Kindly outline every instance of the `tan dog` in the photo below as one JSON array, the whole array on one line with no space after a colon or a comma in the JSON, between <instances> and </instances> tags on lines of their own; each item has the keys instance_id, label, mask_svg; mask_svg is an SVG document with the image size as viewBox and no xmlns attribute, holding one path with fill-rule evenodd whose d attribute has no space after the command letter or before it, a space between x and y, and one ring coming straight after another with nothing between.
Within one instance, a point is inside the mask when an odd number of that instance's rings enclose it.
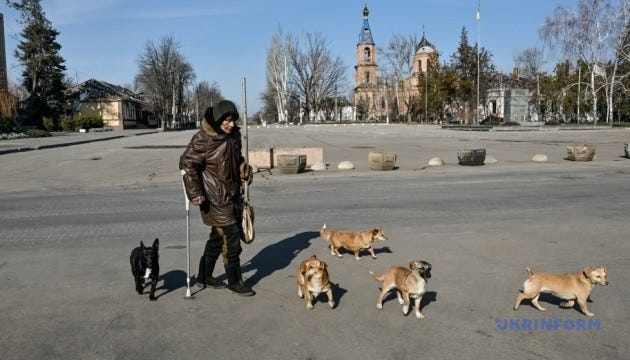
<instances>
[{"instance_id":1,"label":"tan dog","mask_svg":"<svg viewBox=\"0 0 630 360\"><path fill-rule=\"evenodd\" d=\"M307 309L313 309L313 300L316 299L319 294L325 292L327 295L328 303L331 308L334 308L335 302L333 297L332 290L326 263L318 259L314 253L311 257L301 262L297 275L298 289L298 296L306 298Z\"/></svg>"},{"instance_id":2,"label":"tan dog","mask_svg":"<svg viewBox=\"0 0 630 360\"><path fill-rule=\"evenodd\" d=\"M427 279L431 278L431 264L425 261L415 260L410 262L409 268L398 266L388 268L383 275L376 275L370 271L374 279L382 283L377 301L377 308L382 310L382 301L385 294L396 287L398 302L403 305L403 314L407 315L409 310L410 298L414 299L415 316L418 318L424 318L420 311L420 304L422 297L425 292L425 287L427 283Z\"/></svg>"},{"instance_id":3,"label":"tan dog","mask_svg":"<svg viewBox=\"0 0 630 360\"><path fill-rule=\"evenodd\" d=\"M326 229L326 225L325 223L320 231L320 236L328 242L332 255L335 255L341 258L343 256L338 252L339 248L343 247L354 253L355 259L360 260L360 255L359 254L362 249L368 249L373 259L377 258L372 247L373 242L376 240L387 241L387 238L380 226L377 226L372 229L364 231L329 230Z\"/></svg>"},{"instance_id":4,"label":"tan dog","mask_svg":"<svg viewBox=\"0 0 630 360\"><path fill-rule=\"evenodd\" d=\"M565 274L541 273L534 273L530 268L526 268L528 278L523 285L523 291L518 294L513 310L517 310L522 300L526 299L530 299L534 307L541 311L547 310L538 304L538 299L541 292L551 293L565 301L560 304L561 307L573 307L576 299L582 313L588 316L595 316L587 309L587 300L593 287L597 284L604 285L608 285L606 267L595 267L587 266L581 273Z\"/></svg>"}]
</instances>

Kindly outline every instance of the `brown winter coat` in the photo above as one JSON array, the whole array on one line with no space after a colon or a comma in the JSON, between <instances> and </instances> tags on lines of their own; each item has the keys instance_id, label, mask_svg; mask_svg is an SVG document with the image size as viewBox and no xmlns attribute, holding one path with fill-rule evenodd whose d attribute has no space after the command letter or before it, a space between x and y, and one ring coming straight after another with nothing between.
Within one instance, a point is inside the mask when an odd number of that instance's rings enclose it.
<instances>
[{"instance_id":1,"label":"brown winter coat","mask_svg":"<svg viewBox=\"0 0 630 360\"><path fill-rule=\"evenodd\" d=\"M231 151L237 151L238 156L231 159L236 163L232 165L232 169L239 169L239 165L245 161L241 154L241 134L237 127L229 134L217 134L205 120L202 120L202 129L193 136L187 148L180 158L179 169L185 171L183 177L186 194L189 200L201 196L205 196L205 201L200 207L203 223L210 226L228 226L238 222L240 212L238 210L241 205L241 185L240 176L230 175L228 163L230 159L228 145L230 136L235 140L235 147Z\"/></svg>"}]
</instances>

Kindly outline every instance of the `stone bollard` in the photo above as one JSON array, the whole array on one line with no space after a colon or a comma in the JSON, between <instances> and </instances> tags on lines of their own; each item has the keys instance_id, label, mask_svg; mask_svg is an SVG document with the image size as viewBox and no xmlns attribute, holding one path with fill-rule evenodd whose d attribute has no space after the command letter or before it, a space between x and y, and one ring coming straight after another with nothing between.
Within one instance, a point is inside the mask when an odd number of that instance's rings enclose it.
<instances>
[{"instance_id":1,"label":"stone bollard","mask_svg":"<svg viewBox=\"0 0 630 360\"><path fill-rule=\"evenodd\" d=\"M473 149L464 149L458 150L458 160L460 165L483 165L485 161L486 153L486 149L482 148L477 148Z\"/></svg>"},{"instance_id":2,"label":"stone bollard","mask_svg":"<svg viewBox=\"0 0 630 360\"><path fill-rule=\"evenodd\" d=\"M381 171L388 170L393 170L397 159L397 155L392 152L369 152L368 158L370 165L371 170Z\"/></svg>"}]
</instances>

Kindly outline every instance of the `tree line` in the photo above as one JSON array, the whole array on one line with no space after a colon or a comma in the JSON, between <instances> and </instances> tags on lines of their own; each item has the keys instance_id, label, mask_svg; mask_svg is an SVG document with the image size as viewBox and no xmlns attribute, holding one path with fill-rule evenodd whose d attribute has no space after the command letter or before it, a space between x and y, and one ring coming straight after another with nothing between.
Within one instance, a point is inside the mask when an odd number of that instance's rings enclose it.
<instances>
[{"instance_id":1,"label":"tree line","mask_svg":"<svg viewBox=\"0 0 630 360\"><path fill-rule=\"evenodd\" d=\"M447 61L442 62L439 52L432 53L427 72L412 73L413 58L418 42L418 35L394 34L389 42L379 50L383 63L379 65L379 79L383 90L382 99L387 105L388 117L409 122L442 122L451 119L470 121L477 114L483 114L482 119L489 120L489 111L485 107L487 90L504 87L521 87L531 90L531 107L538 118L549 123L574 122L630 122L630 2L626 0L579 0L576 9L560 5L546 18L539 31L542 46L526 48L515 53L514 60L518 73L502 74L493 63L491 52L476 43L470 44L467 28L462 28L458 47ZM269 123L315 121L314 116L323 114L325 120L338 118L337 106L352 105L360 117L368 114L362 103L354 103L352 85L348 80L347 67L339 57L331 53L326 35L319 33L289 34L279 28L272 38L267 51L266 66L266 89L259 95L264 105L259 117ZM65 61L60 54L61 45L56 40L59 33L46 17L39 0L5 0L6 4L20 12L23 29L15 54L23 69L21 85L11 86L9 92L0 94L0 132L4 132L16 122L24 126L55 127L68 112L64 92L73 85L71 78L65 76ZM171 36L165 36L159 42L147 41L137 59L138 71L130 88L142 96L149 112L159 120L162 127L187 126L196 122L206 107L223 98L217 82L197 81L194 69L182 52L180 43ZM418 87L405 90L405 79L416 75ZM547 64L554 61L552 71L546 71ZM477 108L477 95L482 106Z\"/></svg>"},{"instance_id":2,"label":"tree line","mask_svg":"<svg viewBox=\"0 0 630 360\"><path fill-rule=\"evenodd\" d=\"M15 127L34 127L52 130L60 128L63 120L72 111L65 101L65 92L74 85L73 80L65 75L65 61L60 54L61 46L57 41L58 32L47 18L39 0L24 0L16 1L6 0L7 5L17 10L21 14L20 22L23 27L15 53L17 59L23 68L21 84L10 86L8 92L0 93L0 133L12 131ZM133 85L126 85L143 99L147 106L146 110L158 119L162 128L169 127L194 126L207 107L223 99L219 86L214 82L203 81L195 82L196 78L193 66L187 60L181 50L181 45L172 36L165 36L158 43L148 40L137 60L138 72L133 81Z\"/></svg>"},{"instance_id":3,"label":"tree line","mask_svg":"<svg viewBox=\"0 0 630 360\"><path fill-rule=\"evenodd\" d=\"M578 0L577 10L566 6L559 6L546 18L539 31L541 47L530 47L514 53L514 73L502 74L493 62L491 52L476 43L470 44L467 28L462 27L458 49L443 63L437 51L431 55L426 72L413 73L413 62L419 36L413 34L394 34L388 43L377 51L385 62L379 65L379 89L383 89L380 97L387 107L386 117L409 122L442 122L452 119L474 123L476 114L481 114L484 121L493 121L490 109L486 108L488 90L500 88L525 88L531 91L530 106L534 120L551 123L574 122L630 122L630 38L630 6L628 1ZM353 101L352 85L347 82L346 66L326 49L327 38L319 33L307 33L300 36L285 33L280 29L273 37L267 54L266 73L266 88L261 97L264 105L262 116L267 122L291 122L312 121L317 114L324 114L324 120L333 120L335 116L329 109L333 98L337 104L341 93L346 95L360 119L368 116L367 104ZM552 71L545 71L548 61L557 61ZM408 80L417 76L416 86L411 88Z\"/></svg>"}]
</instances>

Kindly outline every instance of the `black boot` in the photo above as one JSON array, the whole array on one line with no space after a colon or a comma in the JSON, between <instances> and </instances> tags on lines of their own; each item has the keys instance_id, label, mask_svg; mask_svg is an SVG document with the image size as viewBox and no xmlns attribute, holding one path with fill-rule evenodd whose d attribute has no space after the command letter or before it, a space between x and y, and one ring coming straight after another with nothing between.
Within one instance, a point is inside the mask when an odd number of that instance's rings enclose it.
<instances>
[{"instance_id":1,"label":"black boot","mask_svg":"<svg viewBox=\"0 0 630 360\"><path fill-rule=\"evenodd\" d=\"M227 275L228 281L228 289L237 294L243 296L251 296L256 293L251 288L247 286L243 283L240 269L240 265L238 264L227 264L225 267Z\"/></svg>"},{"instance_id":2,"label":"black boot","mask_svg":"<svg viewBox=\"0 0 630 360\"><path fill-rule=\"evenodd\" d=\"M212 275L215 265L217 259L206 255L203 255L200 260L199 269L197 277L197 286L205 288L207 286L217 289L226 288L226 284L225 283L214 278Z\"/></svg>"}]
</instances>

